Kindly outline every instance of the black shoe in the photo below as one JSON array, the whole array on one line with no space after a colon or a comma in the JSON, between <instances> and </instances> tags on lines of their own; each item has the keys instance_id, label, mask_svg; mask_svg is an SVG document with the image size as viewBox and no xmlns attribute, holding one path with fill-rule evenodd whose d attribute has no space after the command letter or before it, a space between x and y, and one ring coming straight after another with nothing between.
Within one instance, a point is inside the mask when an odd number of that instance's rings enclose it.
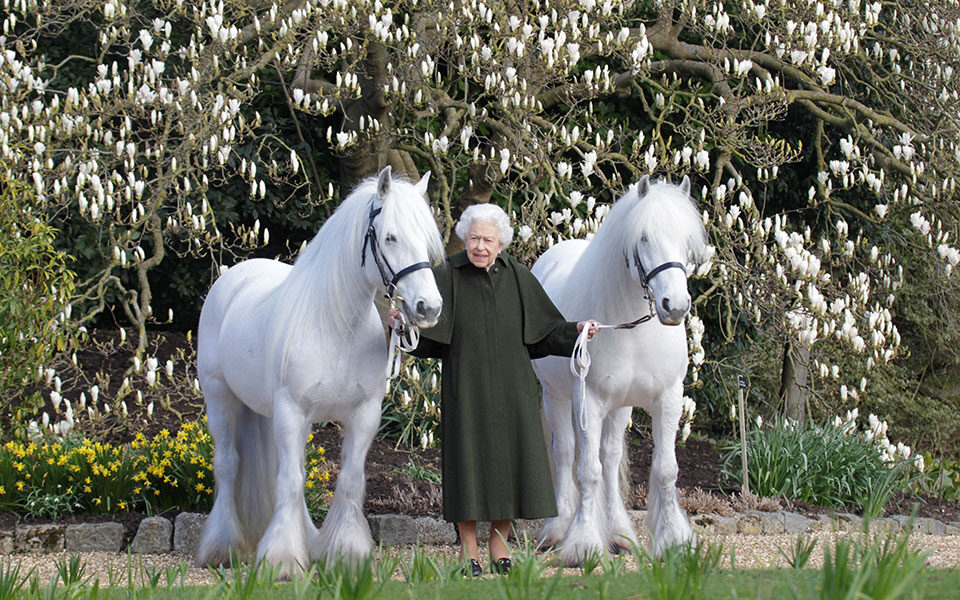
<instances>
[{"instance_id":1,"label":"black shoe","mask_svg":"<svg viewBox=\"0 0 960 600\"><path fill-rule=\"evenodd\" d=\"M500 558L491 564L491 572L497 574L503 575L507 575L512 567L512 563L510 558Z\"/></svg>"},{"instance_id":2,"label":"black shoe","mask_svg":"<svg viewBox=\"0 0 960 600\"><path fill-rule=\"evenodd\" d=\"M479 577L483 574L483 570L478 560L474 559L469 559L469 563L470 575L475 578ZM461 571L464 577L468 576L467 565Z\"/></svg>"}]
</instances>

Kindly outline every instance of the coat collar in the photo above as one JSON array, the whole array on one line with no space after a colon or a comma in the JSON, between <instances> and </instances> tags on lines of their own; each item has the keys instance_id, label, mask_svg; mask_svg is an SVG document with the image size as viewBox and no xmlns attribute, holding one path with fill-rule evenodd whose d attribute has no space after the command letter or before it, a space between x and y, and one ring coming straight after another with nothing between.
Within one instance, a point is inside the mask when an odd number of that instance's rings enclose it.
<instances>
[{"instance_id":1,"label":"coat collar","mask_svg":"<svg viewBox=\"0 0 960 600\"><path fill-rule=\"evenodd\" d=\"M453 268L460 268L467 265L472 265L468 259L466 249L455 254L450 257ZM507 264L503 253L500 253L497 257L494 262L505 266Z\"/></svg>"}]
</instances>

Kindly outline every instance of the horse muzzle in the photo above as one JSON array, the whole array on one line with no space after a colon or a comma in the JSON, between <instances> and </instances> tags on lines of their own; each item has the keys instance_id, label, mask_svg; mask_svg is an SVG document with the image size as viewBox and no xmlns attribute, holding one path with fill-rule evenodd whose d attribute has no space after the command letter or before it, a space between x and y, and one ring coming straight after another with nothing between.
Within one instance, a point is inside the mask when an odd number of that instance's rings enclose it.
<instances>
[{"instance_id":1,"label":"horse muzzle","mask_svg":"<svg viewBox=\"0 0 960 600\"><path fill-rule=\"evenodd\" d=\"M672 299L668 297L662 298L656 305L656 310L659 321L664 325L673 326L682 324L691 306L690 296L679 299Z\"/></svg>"},{"instance_id":2,"label":"horse muzzle","mask_svg":"<svg viewBox=\"0 0 960 600\"><path fill-rule=\"evenodd\" d=\"M423 298L419 298L411 302L403 301L402 306L406 317L409 322L421 328L430 328L437 324L442 307L442 301L438 302L431 302Z\"/></svg>"}]
</instances>

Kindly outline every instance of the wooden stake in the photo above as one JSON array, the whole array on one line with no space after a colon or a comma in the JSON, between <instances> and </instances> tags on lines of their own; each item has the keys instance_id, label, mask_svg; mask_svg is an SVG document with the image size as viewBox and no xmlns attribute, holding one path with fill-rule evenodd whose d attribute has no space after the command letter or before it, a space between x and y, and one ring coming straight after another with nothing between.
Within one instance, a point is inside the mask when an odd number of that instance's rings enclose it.
<instances>
[{"instance_id":1,"label":"wooden stake","mask_svg":"<svg viewBox=\"0 0 960 600\"><path fill-rule=\"evenodd\" d=\"M746 387L746 379L742 376L738 376L738 395L739 417L741 449L742 477L742 495L750 495L749 481L747 451L746 428L744 393Z\"/></svg>"}]
</instances>

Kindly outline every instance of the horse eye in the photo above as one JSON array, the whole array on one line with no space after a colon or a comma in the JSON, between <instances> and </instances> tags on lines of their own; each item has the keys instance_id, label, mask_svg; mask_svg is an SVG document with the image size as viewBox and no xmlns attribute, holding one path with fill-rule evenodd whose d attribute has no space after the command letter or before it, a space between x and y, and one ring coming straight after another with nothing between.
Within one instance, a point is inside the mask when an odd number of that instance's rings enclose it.
<instances>
[{"instance_id":1,"label":"horse eye","mask_svg":"<svg viewBox=\"0 0 960 600\"><path fill-rule=\"evenodd\" d=\"M397 241L397 237L393 234L387 234L385 237L385 242L392 243Z\"/></svg>"}]
</instances>

